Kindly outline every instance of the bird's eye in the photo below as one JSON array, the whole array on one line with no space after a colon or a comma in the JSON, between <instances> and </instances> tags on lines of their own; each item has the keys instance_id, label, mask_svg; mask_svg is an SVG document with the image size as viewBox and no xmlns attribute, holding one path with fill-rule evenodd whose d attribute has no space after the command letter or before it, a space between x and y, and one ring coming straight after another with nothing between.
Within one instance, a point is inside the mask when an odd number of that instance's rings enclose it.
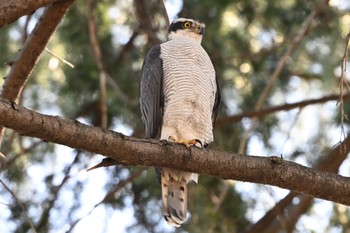
<instances>
[{"instance_id":1,"label":"bird's eye","mask_svg":"<svg viewBox=\"0 0 350 233\"><path fill-rule=\"evenodd\" d=\"M191 23L190 22L186 22L182 25L185 26L183 27L187 29L191 27Z\"/></svg>"}]
</instances>

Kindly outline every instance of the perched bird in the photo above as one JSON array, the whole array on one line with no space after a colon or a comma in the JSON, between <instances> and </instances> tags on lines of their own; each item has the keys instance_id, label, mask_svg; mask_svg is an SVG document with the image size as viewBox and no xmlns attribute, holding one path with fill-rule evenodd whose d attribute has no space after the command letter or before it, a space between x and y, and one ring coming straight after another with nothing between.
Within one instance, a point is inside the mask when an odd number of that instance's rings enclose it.
<instances>
[{"instance_id":1,"label":"perched bird","mask_svg":"<svg viewBox=\"0 0 350 233\"><path fill-rule=\"evenodd\" d=\"M185 18L177 18L169 27L168 41L151 48L144 61L142 68L140 105L146 137L172 141L184 144L187 148L191 146L206 147L213 139L213 126L217 115L220 98L220 91L214 68L208 55L201 45L202 38L205 30L205 24L197 20ZM165 168L158 168L157 171L161 181L163 212L166 221L170 224L178 227L186 220L187 210L187 184L190 180L197 182L198 174L186 172Z\"/></svg>"}]
</instances>

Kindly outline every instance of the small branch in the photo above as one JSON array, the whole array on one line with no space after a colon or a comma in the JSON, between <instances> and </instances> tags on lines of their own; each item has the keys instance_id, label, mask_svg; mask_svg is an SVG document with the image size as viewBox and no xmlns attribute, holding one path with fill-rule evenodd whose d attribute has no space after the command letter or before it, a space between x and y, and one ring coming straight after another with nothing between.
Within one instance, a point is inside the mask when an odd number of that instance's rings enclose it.
<instances>
[{"instance_id":1,"label":"small branch","mask_svg":"<svg viewBox=\"0 0 350 233\"><path fill-rule=\"evenodd\" d=\"M75 68L75 66L71 63L66 60L58 55L52 51L50 50L46 47L45 50L47 52L58 59L59 60L65 64L66 64L72 68Z\"/></svg>"},{"instance_id":2,"label":"small branch","mask_svg":"<svg viewBox=\"0 0 350 233\"><path fill-rule=\"evenodd\" d=\"M194 148L187 150L184 146L164 141L139 139L125 136L119 133L95 127L85 125L76 121L40 114L17 105L5 99L0 99L0 125L14 129L24 136L36 137L45 141L57 143L81 150L104 155L113 159L120 164L132 166L156 166L191 172L228 179L238 180L248 182L272 185L291 190L334 202L350 205L350 178L309 168L277 157L246 156L222 151ZM339 153L348 153L350 146L350 135L335 149Z\"/></svg>"},{"instance_id":3,"label":"small branch","mask_svg":"<svg viewBox=\"0 0 350 233\"><path fill-rule=\"evenodd\" d=\"M228 123L233 123L238 122L244 118L246 118L261 117L275 112L284 111L288 111L293 109L307 107L305 106L316 104L320 104L325 103L331 101L337 101L342 96L338 95L328 95L330 96L326 96L319 98L315 99L311 99L298 102L289 104L285 104L277 106L267 108L254 111L245 112L238 114L230 116L222 117L217 119L215 125L217 127L221 127ZM343 100L346 101L350 101L350 94L347 94L343 95Z\"/></svg>"},{"instance_id":4,"label":"small branch","mask_svg":"<svg viewBox=\"0 0 350 233\"><path fill-rule=\"evenodd\" d=\"M37 233L37 232L32 222L27 213L27 211L25 207L17 197L15 193L13 193L11 189L0 179L0 182L3 186L12 196L18 205L19 205L23 212L23 214L26 220L30 226L31 230L34 232L32 233Z\"/></svg>"}]
</instances>

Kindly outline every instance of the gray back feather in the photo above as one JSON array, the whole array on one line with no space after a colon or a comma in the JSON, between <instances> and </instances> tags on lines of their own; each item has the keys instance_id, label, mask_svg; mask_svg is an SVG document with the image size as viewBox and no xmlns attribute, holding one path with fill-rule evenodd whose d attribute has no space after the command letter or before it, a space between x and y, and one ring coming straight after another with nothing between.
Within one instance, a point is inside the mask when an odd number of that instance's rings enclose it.
<instances>
[{"instance_id":1,"label":"gray back feather","mask_svg":"<svg viewBox=\"0 0 350 233\"><path fill-rule=\"evenodd\" d=\"M160 56L160 45L156 45L149 51L145 59L142 67L141 84L141 94L140 103L142 118L145 128L145 133L147 138L160 138L160 134L163 116L163 98L163 62Z\"/></svg>"}]
</instances>

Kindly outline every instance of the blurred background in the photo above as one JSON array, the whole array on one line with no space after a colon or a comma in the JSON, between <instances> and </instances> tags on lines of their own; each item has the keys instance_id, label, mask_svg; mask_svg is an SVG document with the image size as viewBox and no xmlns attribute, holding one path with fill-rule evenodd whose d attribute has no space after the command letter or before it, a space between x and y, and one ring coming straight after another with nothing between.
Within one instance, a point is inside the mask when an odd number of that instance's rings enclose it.
<instances>
[{"instance_id":1,"label":"blurred background","mask_svg":"<svg viewBox=\"0 0 350 233\"><path fill-rule=\"evenodd\" d=\"M276 1L166 0L165 8L171 21L179 16L196 18L206 23L206 33L202 44L212 59L224 95L215 129L215 141L210 147L230 152L262 156L277 155L310 167L317 167L326 156L332 155L332 149L347 136L350 122L341 116L339 97L341 82L341 66L350 27L350 0L315 1L293 0ZM190 185L188 209L190 214L187 223L178 229L167 226L162 216L160 188L154 168L115 166L86 172L88 168L98 163L104 157L45 142L34 138L22 137L12 130L7 130L1 151L8 157L7 169L0 173L0 178L17 197L19 202L0 183L0 232L31 232L26 215L32 221L37 232L255 232L317 232L350 233L350 210L346 206L297 194L274 187L237 181L225 181L217 178L201 176L197 185ZM139 107L140 72L144 57L151 47L166 40L168 23L160 0L119 0L85 1L77 0L69 10L48 44L28 82L20 99L20 104L41 113L76 119L84 123L106 128L136 137L144 137ZM0 65L13 60L45 9L39 9L30 16L26 16L0 29ZM339 168L339 174L349 176L350 163L345 156ZM343 88L345 114L350 114L349 89ZM0 66L1 77L5 77L10 67ZM323 167L332 166L333 159L329 159ZM350 81L350 75L348 70L344 78ZM272 209L272 215L265 215ZM20 200L26 211L19 204Z\"/></svg>"}]
</instances>

